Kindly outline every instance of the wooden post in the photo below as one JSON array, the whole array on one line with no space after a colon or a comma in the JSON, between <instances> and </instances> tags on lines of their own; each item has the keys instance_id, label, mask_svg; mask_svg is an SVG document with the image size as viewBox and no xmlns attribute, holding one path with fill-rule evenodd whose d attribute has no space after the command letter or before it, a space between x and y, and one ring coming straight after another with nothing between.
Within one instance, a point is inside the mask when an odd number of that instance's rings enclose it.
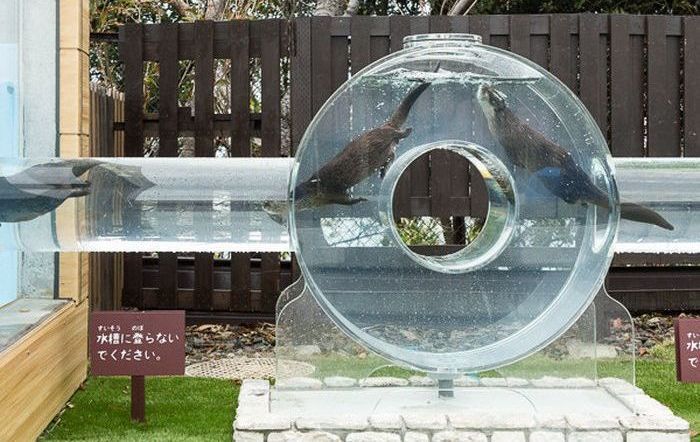
<instances>
[{"instance_id":1,"label":"wooden post","mask_svg":"<svg viewBox=\"0 0 700 442\"><path fill-rule=\"evenodd\" d=\"M133 422L145 423L145 376L133 375L135 376L131 376L131 418Z\"/></svg>"}]
</instances>

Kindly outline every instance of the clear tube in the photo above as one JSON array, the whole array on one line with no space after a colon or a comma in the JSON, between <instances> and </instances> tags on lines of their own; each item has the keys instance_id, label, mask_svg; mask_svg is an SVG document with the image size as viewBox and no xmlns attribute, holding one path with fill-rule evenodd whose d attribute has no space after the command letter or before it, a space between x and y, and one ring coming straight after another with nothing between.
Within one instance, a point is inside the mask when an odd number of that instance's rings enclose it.
<instances>
[{"instance_id":1,"label":"clear tube","mask_svg":"<svg viewBox=\"0 0 700 442\"><path fill-rule=\"evenodd\" d=\"M136 158L99 158L70 160L44 159L0 159L0 249L32 251L138 251L243 252L288 251L292 250L286 224L286 203L289 175L294 160L287 158L148 159ZM672 232L650 225L624 220L620 222L615 251L631 253L700 253L700 158L615 158L614 162L621 201L642 204L658 212L675 227ZM81 166L87 169L76 177L72 168Z\"/></svg>"},{"instance_id":2,"label":"clear tube","mask_svg":"<svg viewBox=\"0 0 700 442\"><path fill-rule=\"evenodd\" d=\"M290 250L289 238L286 224L287 188L292 160L285 158L189 158L185 159L96 158L68 160L54 159L32 160L0 159L0 244L2 249L33 251L116 251L261 252Z\"/></svg>"},{"instance_id":3,"label":"clear tube","mask_svg":"<svg viewBox=\"0 0 700 442\"><path fill-rule=\"evenodd\" d=\"M620 195L621 202L633 202L647 206L661 215L675 228L671 231L662 229L652 225L624 220L620 221L617 239L614 248L616 252L627 253L700 253L700 158L615 158L616 179Z\"/></svg>"}]
</instances>

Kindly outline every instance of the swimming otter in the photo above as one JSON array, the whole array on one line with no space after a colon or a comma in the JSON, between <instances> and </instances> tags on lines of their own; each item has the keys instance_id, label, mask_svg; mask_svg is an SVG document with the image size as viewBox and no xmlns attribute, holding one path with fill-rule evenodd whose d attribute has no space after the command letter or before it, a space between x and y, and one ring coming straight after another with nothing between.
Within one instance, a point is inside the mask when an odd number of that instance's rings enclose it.
<instances>
[{"instance_id":1,"label":"swimming otter","mask_svg":"<svg viewBox=\"0 0 700 442\"><path fill-rule=\"evenodd\" d=\"M332 204L351 205L365 201L365 198L352 198L349 193L351 188L378 171L382 177L389 164L393 161L398 143L411 134L412 128L402 128L412 107L423 92L430 86L430 82L422 82L411 90L388 120L380 126L364 132L355 138L308 179L295 187L294 194L296 209L300 210ZM263 208L277 223L283 223L287 215L287 205L285 201L268 201L263 204Z\"/></svg>"},{"instance_id":2,"label":"swimming otter","mask_svg":"<svg viewBox=\"0 0 700 442\"><path fill-rule=\"evenodd\" d=\"M477 99L486 118L490 132L504 148L510 160L516 165L533 173L552 194L570 204L578 203L593 204L606 209L610 208L607 195L595 185L588 175L576 162L570 153L521 120L507 107L506 96L491 85L481 84L477 92ZM633 221L652 224L668 230L674 230L674 226L653 210L635 203L621 203L621 217Z\"/></svg>"}]
</instances>

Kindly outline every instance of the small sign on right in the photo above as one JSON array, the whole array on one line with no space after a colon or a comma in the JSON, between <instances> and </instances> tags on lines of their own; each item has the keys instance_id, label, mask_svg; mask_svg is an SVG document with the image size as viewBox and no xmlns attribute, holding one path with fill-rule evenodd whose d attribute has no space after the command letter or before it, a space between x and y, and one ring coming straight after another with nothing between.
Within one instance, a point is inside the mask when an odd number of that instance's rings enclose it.
<instances>
[{"instance_id":1,"label":"small sign on right","mask_svg":"<svg viewBox=\"0 0 700 442\"><path fill-rule=\"evenodd\" d=\"M693 383L700 383L700 319L688 318L677 318L674 322L676 357L676 362L677 380L680 382Z\"/></svg>"}]
</instances>

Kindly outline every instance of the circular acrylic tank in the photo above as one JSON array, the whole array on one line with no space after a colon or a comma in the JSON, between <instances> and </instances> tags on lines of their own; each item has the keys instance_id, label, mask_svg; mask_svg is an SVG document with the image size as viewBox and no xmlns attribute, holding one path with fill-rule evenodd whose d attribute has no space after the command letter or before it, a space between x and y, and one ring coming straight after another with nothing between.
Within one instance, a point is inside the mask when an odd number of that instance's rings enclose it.
<instances>
[{"instance_id":1,"label":"circular acrylic tank","mask_svg":"<svg viewBox=\"0 0 700 442\"><path fill-rule=\"evenodd\" d=\"M338 89L312 120L297 152L290 185L292 203L290 230L301 268L314 297L339 327L359 342L395 362L430 371L451 372L484 370L511 363L544 347L572 325L597 294L609 265L619 215L618 198L609 152L602 134L580 101L565 86L540 67L507 51L481 44L478 37L458 34L433 34L406 38L404 49L369 65ZM467 158L485 181L490 207L480 236L462 250L442 257L426 257L413 252L401 241L392 210L392 198L399 178L418 156L444 148ZM577 194L582 187L589 193L583 196Z\"/></svg>"}]
</instances>

